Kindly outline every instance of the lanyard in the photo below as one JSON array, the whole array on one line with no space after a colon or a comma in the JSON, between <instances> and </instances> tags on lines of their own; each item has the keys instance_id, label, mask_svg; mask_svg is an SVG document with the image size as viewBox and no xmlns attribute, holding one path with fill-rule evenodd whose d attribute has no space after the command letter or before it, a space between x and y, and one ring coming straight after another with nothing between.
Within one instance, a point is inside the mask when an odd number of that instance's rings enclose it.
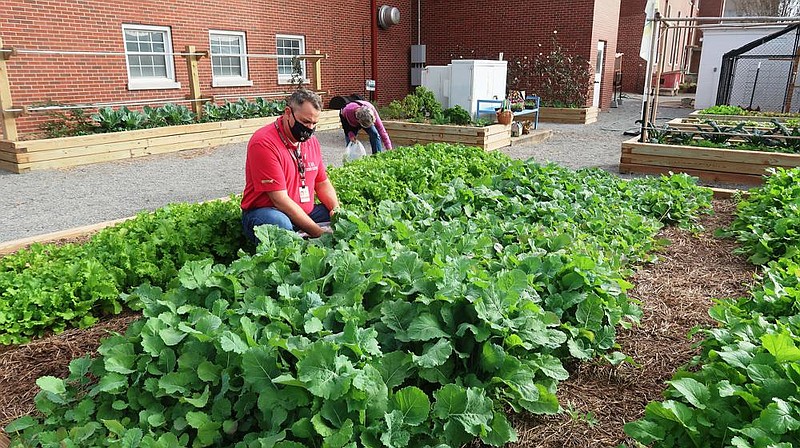
<instances>
[{"instance_id":1,"label":"lanyard","mask_svg":"<svg viewBox=\"0 0 800 448\"><path fill-rule=\"evenodd\" d=\"M301 144L299 141L296 148L288 142L285 138L278 123L281 119L275 120L275 126L278 132L279 137L293 158L297 163L298 167L298 171L301 181L302 187L305 187L305 165L300 148Z\"/></svg>"}]
</instances>

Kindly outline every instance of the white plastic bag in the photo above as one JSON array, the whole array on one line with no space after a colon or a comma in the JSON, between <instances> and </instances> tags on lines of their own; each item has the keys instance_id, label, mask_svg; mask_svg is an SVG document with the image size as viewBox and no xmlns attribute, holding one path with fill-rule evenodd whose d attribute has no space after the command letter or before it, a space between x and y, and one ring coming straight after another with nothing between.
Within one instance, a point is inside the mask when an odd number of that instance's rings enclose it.
<instances>
[{"instance_id":1,"label":"white plastic bag","mask_svg":"<svg viewBox=\"0 0 800 448\"><path fill-rule=\"evenodd\" d=\"M360 158L366 156L366 151L363 145L359 140L355 140L348 143L345 150L344 161L346 163Z\"/></svg>"}]
</instances>

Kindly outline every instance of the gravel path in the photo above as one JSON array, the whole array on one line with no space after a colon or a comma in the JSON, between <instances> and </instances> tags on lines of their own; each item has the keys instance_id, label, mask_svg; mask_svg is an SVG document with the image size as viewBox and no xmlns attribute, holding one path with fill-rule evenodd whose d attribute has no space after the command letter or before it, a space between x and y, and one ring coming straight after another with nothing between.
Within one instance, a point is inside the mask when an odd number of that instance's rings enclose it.
<instances>
[{"instance_id":1,"label":"gravel path","mask_svg":"<svg viewBox=\"0 0 800 448\"><path fill-rule=\"evenodd\" d=\"M172 202L198 202L241 193L244 183L245 143L222 146L208 150L199 150L64 169L40 171L17 175L0 170L0 211L0 242L14 240L130 216L145 210L153 210ZM598 122L590 125L558 125L540 122L540 129L554 129L554 136L545 143L515 145L500 150L515 158L532 159L541 162L552 161L572 168L599 167L617 173L621 141L628 139L622 132L636 127L635 120L639 118L641 103L639 97L631 96L619 107L601 113ZM344 152L343 138L340 131L318 132L325 161L329 166L340 166ZM691 109L679 108L679 99L667 99L661 103L658 124L675 117L688 115Z\"/></svg>"}]
</instances>

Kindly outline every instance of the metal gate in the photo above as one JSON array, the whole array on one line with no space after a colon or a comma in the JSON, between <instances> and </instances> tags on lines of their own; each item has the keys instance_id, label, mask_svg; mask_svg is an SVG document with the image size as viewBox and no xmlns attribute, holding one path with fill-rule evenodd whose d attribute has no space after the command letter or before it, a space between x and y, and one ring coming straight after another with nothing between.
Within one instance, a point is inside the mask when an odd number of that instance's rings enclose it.
<instances>
[{"instance_id":1,"label":"metal gate","mask_svg":"<svg viewBox=\"0 0 800 448\"><path fill-rule=\"evenodd\" d=\"M783 112L800 112L800 94L798 82L798 70L800 63L800 24L793 24L781 30L726 53L723 57L716 103L738 106L752 110Z\"/></svg>"}]
</instances>

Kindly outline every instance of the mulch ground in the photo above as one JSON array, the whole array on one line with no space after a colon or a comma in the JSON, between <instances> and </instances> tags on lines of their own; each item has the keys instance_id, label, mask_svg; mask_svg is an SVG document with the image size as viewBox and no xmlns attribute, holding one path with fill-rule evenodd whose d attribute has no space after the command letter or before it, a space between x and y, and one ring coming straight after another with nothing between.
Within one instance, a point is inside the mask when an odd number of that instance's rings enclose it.
<instances>
[{"instance_id":1,"label":"mulch ground","mask_svg":"<svg viewBox=\"0 0 800 448\"><path fill-rule=\"evenodd\" d=\"M641 325L620 332L618 339L623 352L631 356L638 365L625 364L615 367L597 362L588 362L570 366L571 378L560 384L558 395L565 412L554 416L513 415L511 419L518 432L519 441L509 446L530 448L612 447L629 442L622 429L624 423L641 418L646 404L661 397L665 382L697 353L687 335L694 326L714 326L707 313L713 299L747 296L756 270L741 257L733 255L734 242L713 237L714 230L730 223L736 203L728 201L714 201L715 214L703 218L704 232L695 235L673 228L664 229L659 236L672 242L660 254L658 262L641 266L631 281L635 286L628 295L642 302L643 316ZM70 359L95 353L100 339L113 332L123 332L138 315L132 313L105 321L87 330L74 330L0 352L0 427L17 417L34 411L33 398L37 391L35 380L42 375L65 376Z\"/></svg>"}]
</instances>

